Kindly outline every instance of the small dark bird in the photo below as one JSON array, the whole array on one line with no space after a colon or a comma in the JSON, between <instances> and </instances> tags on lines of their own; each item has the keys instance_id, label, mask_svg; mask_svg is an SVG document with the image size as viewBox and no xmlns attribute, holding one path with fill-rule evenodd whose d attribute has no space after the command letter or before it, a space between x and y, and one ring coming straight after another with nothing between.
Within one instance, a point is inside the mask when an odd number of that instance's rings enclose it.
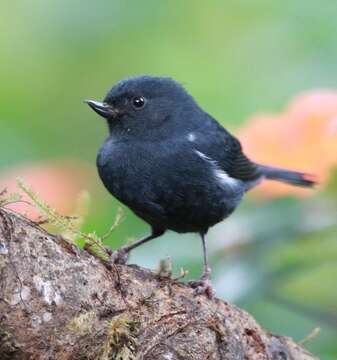
<instances>
[{"instance_id":1,"label":"small dark bird","mask_svg":"<svg viewBox=\"0 0 337 360\"><path fill-rule=\"evenodd\" d=\"M210 270L208 263L205 236L209 228L229 216L239 204L244 194L265 179L280 181L297 186L310 187L314 185L313 177L307 174L258 164L248 159L242 151L240 142L226 130L211 116L203 110L198 105L182 86L170 78L162 77L141 76L125 79L113 86L102 102L91 100L85 101L92 109L107 120L109 135L98 153L97 164L99 174L108 191L150 225L152 230L150 235L128 246L123 247L112 254L112 259L116 262L125 262L130 251L140 245L163 234L168 229L179 233L194 232L199 233L202 240L204 259L204 271L199 281L190 282L198 294L203 292L212 297L213 291L210 280Z\"/></svg>"}]
</instances>

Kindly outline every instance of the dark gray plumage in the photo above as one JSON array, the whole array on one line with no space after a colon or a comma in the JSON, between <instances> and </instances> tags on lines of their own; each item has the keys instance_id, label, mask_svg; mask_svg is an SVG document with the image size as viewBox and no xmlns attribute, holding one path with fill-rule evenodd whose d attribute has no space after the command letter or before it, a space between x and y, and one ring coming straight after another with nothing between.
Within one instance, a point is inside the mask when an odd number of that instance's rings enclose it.
<instances>
[{"instance_id":1,"label":"dark gray plumage","mask_svg":"<svg viewBox=\"0 0 337 360\"><path fill-rule=\"evenodd\" d=\"M100 177L108 191L148 223L152 229L151 235L114 253L113 258L117 261L122 261L130 250L139 245L162 234L169 229L178 232L197 232L201 234L204 247L204 274L200 281L192 283L200 292L205 291L211 297L212 291L210 283L205 240L204 236L209 228L230 215L239 204L245 192L264 179L278 180L299 186L311 186L315 183L306 174L259 165L251 161L243 154L240 142L227 131L213 118L201 109L183 87L169 78L144 76L126 79L118 83L110 90L102 103L90 100L86 101L97 113L107 119L110 134L100 150L97 159L97 165Z\"/></svg>"}]
</instances>

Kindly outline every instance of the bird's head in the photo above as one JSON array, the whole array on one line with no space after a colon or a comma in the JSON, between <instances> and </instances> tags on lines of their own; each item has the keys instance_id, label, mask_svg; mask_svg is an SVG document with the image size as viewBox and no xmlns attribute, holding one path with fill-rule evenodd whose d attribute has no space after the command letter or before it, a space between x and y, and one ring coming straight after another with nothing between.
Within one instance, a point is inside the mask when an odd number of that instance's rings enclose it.
<instances>
[{"instance_id":1,"label":"bird's head","mask_svg":"<svg viewBox=\"0 0 337 360\"><path fill-rule=\"evenodd\" d=\"M182 86L170 78L164 77L158 77L143 76L139 77L128 78L119 82L112 87L102 102L91 100L85 101L93 110L107 120L111 134L116 136L127 137L135 136L139 138L156 137L161 138L185 129L187 132L193 123L193 111L198 111L200 110L190 95L186 92Z\"/></svg>"}]
</instances>

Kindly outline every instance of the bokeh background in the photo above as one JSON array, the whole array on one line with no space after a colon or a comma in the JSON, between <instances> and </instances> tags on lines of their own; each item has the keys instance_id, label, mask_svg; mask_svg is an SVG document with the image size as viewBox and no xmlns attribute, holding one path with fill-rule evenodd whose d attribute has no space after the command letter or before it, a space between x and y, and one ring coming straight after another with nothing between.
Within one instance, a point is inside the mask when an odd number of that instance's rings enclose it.
<instances>
[{"instance_id":1,"label":"bokeh background","mask_svg":"<svg viewBox=\"0 0 337 360\"><path fill-rule=\"evenodd\" d=\"M85 188L91 193L91 204L84 226L85 231L106 232L113 221L120 204L105 191L96 174L95 159L97 151L107 134L105 123L81 102L86 98L101 99L112 84L127 76L146 74L170 76L183 83L201 105L231 131L240 137L247 152L253 159L316 173L322 182L315 191L294 191L286 186L268 184L252 192L233 216L209 232L210 256L217 295L246 309L268 330L293 337L298 341L306 337L315 327L321 327L321 334L306 344L308 349L326 360L337 359L337 147L337 5L335 1L286 0L282 1L243 0L215 1L146 1L142 2L102 0L16 1L2 0L0 16L0 187L15 191L15 178L20 175L50 204L63 214L73 214L79 193ZM156 270L160 258L172 257L175 275L182 267L190 272L187 279L198 277L202 269L201 245L198 236L170 233L134 251L130 261ZM125 208L126 219L105 243L115 249L127 241L147 234L149 228ZM32 208L24 208L25 212L34 217Z\"/></svg>"}]
</instances>

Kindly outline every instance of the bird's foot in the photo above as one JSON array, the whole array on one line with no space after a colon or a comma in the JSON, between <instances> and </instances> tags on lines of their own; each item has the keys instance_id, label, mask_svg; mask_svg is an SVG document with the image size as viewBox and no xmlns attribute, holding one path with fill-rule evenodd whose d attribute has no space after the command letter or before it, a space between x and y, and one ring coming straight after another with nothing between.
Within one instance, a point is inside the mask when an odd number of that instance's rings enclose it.
<instances>
[{"instance_id":1,"label":"bird's foot","mask_svg":"<svg viewBox=\"0 0 337 360\"><path fill-rule=\"evenodd\" d=\"M121 264L123 265L127 263L129 256L129 250L128 252L125 248L121 248L118 250L112 251L111 249L107 248L106 247L106 251L109 257L109 262L113 264Z\"/></svg>"},{"instance_id":2,"label":"bird's foot","mask_svg":"<svg viewBox=\"0 0 337 360\"><path fill-rule=\"evenodd\" d=\"M191 281L188 282L189 286L191 286L194 290L196 295L203 294L205 294L208 298L212 299L213 298L215 294L215 290L213 288L210 278L210 271L206 271L199 280Z\"/></svg>"}]
</instances>

